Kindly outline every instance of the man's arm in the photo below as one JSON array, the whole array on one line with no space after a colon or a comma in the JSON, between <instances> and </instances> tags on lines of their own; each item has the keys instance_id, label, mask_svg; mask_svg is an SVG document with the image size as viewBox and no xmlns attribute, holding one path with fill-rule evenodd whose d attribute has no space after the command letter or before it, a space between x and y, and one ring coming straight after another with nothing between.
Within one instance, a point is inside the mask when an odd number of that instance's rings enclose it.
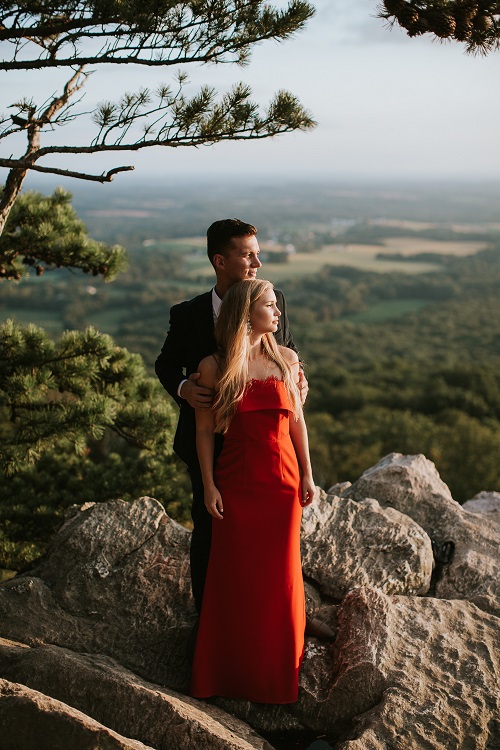
<instances>
[{"instance_id":1,"label":"man's arm","mask_svg":"<svg viewBox=\"0 0 500 750\"><path fill-rule=\"evenodd\" d=\"M213 399L213 392L204 387L198 386L199 373L192 373L187 379L185 369L188 359L186 347L191 341L187 317L188 303L184 302L172 307L170 313L170 327L162 349L155 363L155 371L159 380L167 391L180 406L185 400L194 408L209 408ZM183 384L179 393L179 385Z\"/></svg>"},{"instance_id":2,"label":"man's arm","mask_svg":"<svg viewBox=\"0 0 500 750\"><path fill-rule=\"evenodd\" d=\"M180 405L183 400L177 393L179 385L186 377L184 371L186 360L185 344L188 339L188 335L185 324L186 302L171 307L170 314L169 330L161 351L155 363L155 373L163 386L176 402Z\"/></svg>"},{"instance_id":3,"label":"man's arm","mask_svg":"<svg viewBox=\"0 0 500 750\"><path fill-rule=\"evenodd\" d=\"M287 313L285 297L280 290L275 290L277 298L277 304L282 314L281 316L282 334L282 345L287 347L298 353L298 351L290 331Z\"/></svg>"}]
</instances>

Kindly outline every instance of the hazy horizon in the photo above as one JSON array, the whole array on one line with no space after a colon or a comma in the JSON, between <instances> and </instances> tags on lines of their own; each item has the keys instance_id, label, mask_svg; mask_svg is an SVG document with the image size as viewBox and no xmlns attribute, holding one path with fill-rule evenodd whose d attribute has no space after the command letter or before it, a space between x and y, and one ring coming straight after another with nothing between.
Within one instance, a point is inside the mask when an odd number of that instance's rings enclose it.
<instances>
[{"instance_id":1,"label":"hazy horizon","mask_svg":"<svg viewBox=\"0 0 500 750\"><path fill-rule=\"evenodd\" d=\"M316 14L303 31L283 43L265 42L254 48L250 64L242 68L232 65L183 65L190 78L190 94L206 83L222 93L239 80L252 86L254 100L265 106L277 90L286 89L294 93L317 121L317 128L308 133L292 133L261 141L220 143L210 147L190 148L155 148L137 152L63 158L41 163L99 174L118 165L135 165L135 172L117 175L113 184L134 185L137 177L144 180L223 179L233 178L244 181L291 179L356 181L497 181L500 170L497 124L500 118L500 101L495 93L498 79L498 52L485 57L465 55L462 43L440 43L426 35L411 39L397 26L388 31L383 20L376 18L377 0L315 0ZM85 98L79 109L89 111L104 99L115 100L127 91L171 81L174 71L102 65L87 82ZM44 99L60 89L68 74L64 70L0 73L3 110L22 96ZM95 131L86 116L61 131L43 134L42 142L88 143ZM16 141L9 139L8 153L20 154L25 150L24 136ZM51 185L58 185L61 179L53 175Z\"/></svg>"}]
</instances>

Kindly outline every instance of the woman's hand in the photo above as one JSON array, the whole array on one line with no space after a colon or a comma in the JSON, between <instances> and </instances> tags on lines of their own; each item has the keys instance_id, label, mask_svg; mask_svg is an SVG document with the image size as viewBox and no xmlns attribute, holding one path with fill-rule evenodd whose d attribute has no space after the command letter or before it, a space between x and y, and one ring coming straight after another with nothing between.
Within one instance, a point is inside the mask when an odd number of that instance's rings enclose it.
<instances>
[{"instance_id":1,"label":"woman's hand","mask_svg":"<svg viewBox=\"0 0 500 750\"><path fill-rule=\"evenodd\" d=\"M222 498L217 488L216 488L214 484L211 488L205 490L204 495L204 499L205 505L209 513L215 518L223 520L223 507Z\"/></svg>"},{"instance_id":2,"label":"woman's hand","mask_svg":"<svg viewBox=\"0 0 500 750\"><path fill-rule=\"evenodd\" d=\"M301 481L302 493L301 504L303 508L309 505L314 501L316 494L316 487L313 480L312 476L303 476Z\"/></svg>"}]
</instances>

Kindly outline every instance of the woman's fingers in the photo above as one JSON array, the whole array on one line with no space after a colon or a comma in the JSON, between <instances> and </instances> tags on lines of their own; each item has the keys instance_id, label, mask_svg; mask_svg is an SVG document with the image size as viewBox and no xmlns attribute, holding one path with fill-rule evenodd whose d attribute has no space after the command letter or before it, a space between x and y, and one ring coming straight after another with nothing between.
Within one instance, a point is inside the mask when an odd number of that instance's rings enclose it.
<instances>
[{"instance_id":1,"label":"woman's fingers","mask_svg":"<svg viewBox=\"0 0 500 750\"><path fill-rule=\"evenodd\" d=\"M316 488L314 485L308 486L310 485L305 485L302 489L302 501L301 503L303 507L310 505L314 501L316 493Z\"/></svg>"},{"instance_id":2,"label":"woman's fingers","mask_svg":"<svg viewBox=\"0 0 500 750\"><path fill-rule=\"evenodd\" d=\"M223 519L223 508L222 499L220 495L217 497L213 497L207 502L205 504L208 511L212 516L218 519Z\"/></svg>"}]
</instances>

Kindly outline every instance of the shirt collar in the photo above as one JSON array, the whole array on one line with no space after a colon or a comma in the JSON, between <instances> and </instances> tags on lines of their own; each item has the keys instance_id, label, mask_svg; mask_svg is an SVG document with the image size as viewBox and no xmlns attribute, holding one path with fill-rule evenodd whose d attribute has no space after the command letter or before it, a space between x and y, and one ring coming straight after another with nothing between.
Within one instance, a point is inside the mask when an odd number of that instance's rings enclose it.
<instances>
[{"instance_id":1,"label":"shirt collar","mask_svg":"<svg viewBox=\"0 0 500 750\"><path fill-rule=\"evenodd\" d=\"M215 320L218 317L222 303L222 299L216 294L215 287L212 290L212 307Z\"/></svg>"}]
</instances>

